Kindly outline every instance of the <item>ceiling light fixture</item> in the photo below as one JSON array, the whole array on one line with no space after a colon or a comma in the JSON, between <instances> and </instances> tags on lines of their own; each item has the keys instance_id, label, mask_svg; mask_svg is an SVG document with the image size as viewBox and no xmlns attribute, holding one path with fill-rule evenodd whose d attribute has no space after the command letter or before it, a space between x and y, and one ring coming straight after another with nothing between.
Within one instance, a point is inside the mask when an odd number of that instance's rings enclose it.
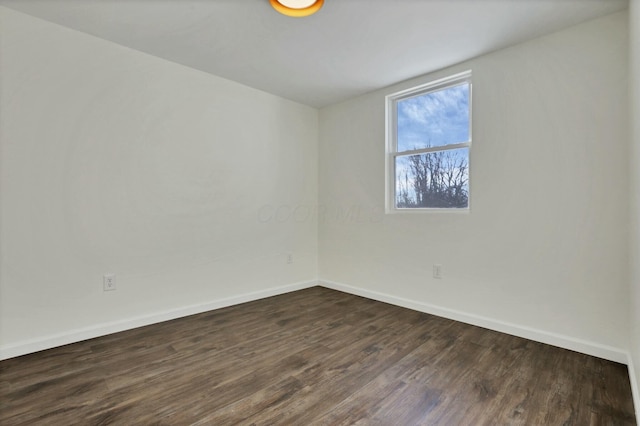
<instances>
[{"instance_id":1,"label":"ceiling light fixture","mask_svg":"<svg viewBox=\"0 0 640 426\"><path fill-rule=\"evenodd\" d=\"M281 14L293 17L303 17L311 15L317 12L322 6L325 0L270 0L271 6Z\"/></svg>"}]
</instances>

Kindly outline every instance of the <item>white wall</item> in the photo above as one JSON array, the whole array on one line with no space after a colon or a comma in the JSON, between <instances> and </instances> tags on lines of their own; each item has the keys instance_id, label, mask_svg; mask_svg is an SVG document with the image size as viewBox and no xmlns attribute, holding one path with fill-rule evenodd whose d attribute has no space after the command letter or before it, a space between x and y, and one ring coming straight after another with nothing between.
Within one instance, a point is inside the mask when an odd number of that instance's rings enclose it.
<instances>
[{"instance_id":1,"label":"white wall","mask_svg":"<svg viewBox=\"0 0 640 426\"><path fill-rule=\"evenodd\" d=\"M325 108L320 113L320 175L319 278L333 286L449 316L556 343L622 361L628 344L628 213L628 161L627 98L628 16L623 12L589 22L428 75ZM385 95L468 69L473 71L473 145L471 157L471 213L384 214ZM443 264L444 280L431 279L433 263Z\"/></svg>"},{"instance_id":2,"label":"white wall","mask_svg":"<svg viewBox=\"0 0 640 426\"><path fill-rule=\"evenodd\" d=\"M285 206L314 206L317 201L317 110L0 7L0 116L1 166L0 351L5 357L131 326L232 302L312 284L317 276L317 220L302 210L290 217ZM109 271L117 274L117 291L103 294L101 276ZM293 265L285 262L288 251L294 254ZM272 213L282 205L278 218Z\"/></svg>"},{"instance_id":3,"label":"white wall","mask_svg":"<svg viewBox=\"0 0 640 426\"><path fill-rule=\"evenodd\" d=\"M630 101L631 144L632 148L631 163L631 252L630 258L631 272L630 290L631 312L630 318L631 324L631 339L630 344L632 365L635 375L634 389L635 405L638 421L640 425L640 0L631 0L629 13L630 21Z\"/></svg>"}]
</instances>

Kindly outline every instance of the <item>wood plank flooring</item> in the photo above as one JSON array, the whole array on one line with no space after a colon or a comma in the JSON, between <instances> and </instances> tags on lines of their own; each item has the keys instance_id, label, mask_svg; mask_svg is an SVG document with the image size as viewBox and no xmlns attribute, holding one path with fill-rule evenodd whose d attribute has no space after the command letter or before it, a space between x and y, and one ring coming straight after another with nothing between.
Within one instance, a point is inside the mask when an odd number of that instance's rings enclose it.
<instances>
[{"instance_id":1,"label":"wood plank flooring","mask_svg":"<svg viewBox=\"0 0 640 426\"><path fill-rule=\"evenodd\" d=\"M98 338L0 362L0 424L5 425L161 425L635 425L627 366L320 287L308 289Z\"/></svg>"}]
</instances>

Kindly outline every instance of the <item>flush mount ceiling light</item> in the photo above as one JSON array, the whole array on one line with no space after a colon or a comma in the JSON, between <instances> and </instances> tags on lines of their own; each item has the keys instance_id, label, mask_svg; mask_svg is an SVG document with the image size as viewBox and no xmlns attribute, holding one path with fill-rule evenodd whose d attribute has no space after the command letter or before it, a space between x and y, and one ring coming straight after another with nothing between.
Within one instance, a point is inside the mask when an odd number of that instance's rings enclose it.
<instances>
[{"instance_id":1,"label":"flush mount ceiling light","mask_svg":"<svg viewBox=\"0 0 640 426\"><path fill-rule=\"evenodd\" d=\"M311 15L318 11L322 6L325 0L270 0L271 6L277 11L282 14L293 17L303 17Z\"/></svg>"}]
</instances>

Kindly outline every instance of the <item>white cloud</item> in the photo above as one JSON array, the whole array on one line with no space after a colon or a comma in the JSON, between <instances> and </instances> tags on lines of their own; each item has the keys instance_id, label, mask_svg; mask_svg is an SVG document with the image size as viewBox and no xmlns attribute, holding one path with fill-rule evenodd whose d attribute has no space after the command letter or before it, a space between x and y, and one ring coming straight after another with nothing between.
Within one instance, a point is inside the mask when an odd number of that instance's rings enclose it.
<instances>
[{"instance_id":1,"label":"white cloud","mask_svg":"<svg viewBox=\"0 0 640 426\"><path fill-rule=\"evenodd\" d=\"M437 145L460 142L459 139L468 137L469 111L468 99L469 87L467 83L398 102L398 139L401 149L413 149L414 145L418 147L423 147L430 143Z\"/></svg>"}]
</instances>

